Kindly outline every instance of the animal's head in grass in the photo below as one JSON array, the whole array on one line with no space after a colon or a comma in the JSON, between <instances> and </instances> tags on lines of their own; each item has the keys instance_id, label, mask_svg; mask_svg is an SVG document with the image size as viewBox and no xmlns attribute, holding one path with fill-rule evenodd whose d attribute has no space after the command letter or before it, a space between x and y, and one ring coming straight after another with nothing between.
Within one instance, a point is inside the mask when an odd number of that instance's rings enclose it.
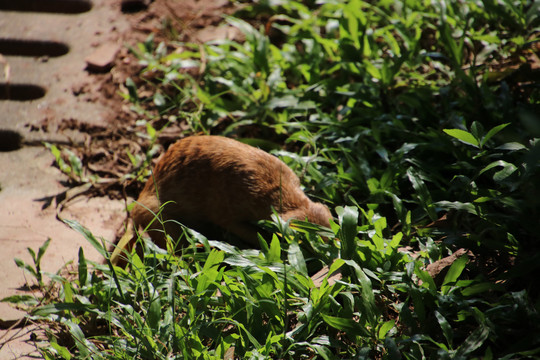
<instances>
[{"instance_id":1,"label":"animal's head in grass","mask_svg":"<svg viewBox=\"0 0 540 360\"><path fill-rule=\"evenodd\" d=\"M136 227L147 232L155 243L162 248L166 246L164 232L176 239L182 235L182 227L180 223L209 237L216 236L216 231L222 234L229 234L251 247L259 247L257 234L260 230L256 224L259 220L271 219L273 208L285 220L293 219L306 220L312 223L328 227L332 215L325 205L311 201L301 189L299 179L289 167L276 157L256 148L228 138L217 136L192 136L180 140L171 146L159 161L139 197L132 211L132 217Z\"/></svg>"}]
</instances>

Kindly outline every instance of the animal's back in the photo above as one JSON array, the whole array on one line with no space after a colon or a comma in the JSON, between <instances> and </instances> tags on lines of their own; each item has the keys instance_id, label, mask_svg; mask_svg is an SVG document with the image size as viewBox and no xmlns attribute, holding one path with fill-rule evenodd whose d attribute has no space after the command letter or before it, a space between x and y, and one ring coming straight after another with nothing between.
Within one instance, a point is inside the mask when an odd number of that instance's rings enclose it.
<instances>
[{"instance_id":1,"label":"animal's back","mask_svg":"<svg viewBox=\"0 0 540 360\"><path fill-rule=\"evenodd\" d=\"M145 206L157 214L161 205L171 201L163 209L163 218L176 220L199 231L203 230L208 225L215 225L238 236L246 241L256 245L256 229L252 223L262 219L269 219L273 208L285 217L307 218L313 204L300 189L299 177L279 159L261 150L234 140L217 136L193 136L181 140L171 146L155 167L152 178L148 181L138 200L144 206L136 205L132 212L135 224L145 227L154 217L145 208ZM327 208L320 204L315 204L323 208L315 217L327 218L316 222L326 226L331 216ZM166 230L175 233L173 224ZM161 227L156 224L155 228Z\"/></svg>"}]
</instances>

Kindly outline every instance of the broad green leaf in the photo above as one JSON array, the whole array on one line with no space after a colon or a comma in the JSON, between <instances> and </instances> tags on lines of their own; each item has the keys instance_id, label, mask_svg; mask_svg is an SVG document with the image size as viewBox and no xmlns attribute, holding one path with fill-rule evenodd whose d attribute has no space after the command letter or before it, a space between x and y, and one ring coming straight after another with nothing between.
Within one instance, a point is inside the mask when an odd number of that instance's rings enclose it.
<instances>
[{"instance_id":1,"label":"broad green leaf","mask_svg":"<svg viewBox=\"0 0 540 360\"><path fill-rule=\"evenodd\" d=\"M67 153L71 168L75 175L79 177L82 181L83 175L83 167L82 160L73 152L69 150L65 150L66 154Z\"/></svg>"},{"instance_id":2,"label":"broad green leaf","mask_svg":"<svg viewBox=\"0 0 540 360\"><path fill-rule=\"evenodd\" d=\"M327 276L331 276L333 274L346 263L345 262L343 259L338 259L340 258L336 259L335 259L333 263L331 265L329 269L328 274Z\"/></svg>"},{"instance_id":3,"label":"broad green leaf","mask_svg":"<svg viewBox=\"0 0 540 360\"><path fill-rule=\"evenodd\" d=\"M503 181L519 169L516 166L503 160L498 160L491 163L482 169L479 173L479 176L486 172L496 167L502 167L503 169L498 171L494 174L493 179L498 182Z\"/></svg>"},{"instance_id":4,"label":"broad green leaf","mask_svg":"<svg viewBox=\"0 0 540 360\"><path fill-rule=\"evenodd\" d=\"M438 322L449 345L452 346L453 338L453 332L452 328L450 324L447 320L440 312L436 310L435 313L435 318L436 316Z\"/></svg>"},{"instance_id":5,"label":"broad green leaf","mask_svg":"<svg viewBox=\"0 0 540 360\"><path fill-rule=\"evenodd\" d=\"M63 359L70 360L72 356L68 349L66 347L62 346L57 343L53 341L50 342L51 347L52 347L57 351L58 355L62 357Z\"/></svg>"},{"instance_id":6,"label":"broad green leaf","mask_svg":"<svg viewBox=\"0 0 540 360\"><path fill-rule=\"evenodd\" d=\"M26 271L32 275L37 278L38 275L36 271L31 266L27 264L23 261L21 259L15 258L14 260L17 266L22 269Z\"/></svg>"},{"instance_id":7,"label":"broad green leaf","mask_svg":"<svg viewBox=\"0 0 540 360\"><path fill-rule=\"evenodd\" d=\"M447 21L443 19L441 22L440 32L441 36L441 42L446 48L455 67L457 68L461 67L462 63L463 56L462 49L462 43L458 44L458 42L453 38L452 34L452 30Z\"/></svg>"},{"instance_id":8,"label":"broad green leaf","mask_svg":"<svg viewBox=\"0 0 540 360\"><path fill-rule=\"evenodd\" d=\"M307 276L308 274L306 263L304 257L300 248L297 242L292 242L289 246L288 254L287 255L290 266L291 266L299 272Z\"/></svg>"},{"instance_id":9,"label":"broad green leaf","mask_svg":"<svg viewBox=\"0 0 540 360\"><path fill-rule=\"evenodd\" d=\"M20 304L34 306L38 304L39 302L38 298L37 298L33 295L12 295L14 296L9 296L1 299L0 302L6 302L14 304Z\"/></svg>"},{"instance_id":10,"label":"broad green leaf","mask_svg":"<svg viewBox=\"0 0 540 360\"><path fill-rule=\"evenodd\" d=\"M510 143L506 143L495 148L495 149L500 150L514 151L525 150L527 149L527 147L520 143L516 142L508 142Z\"/></svg>"},{"instance_id":11,"label":"broad green leaf","mask_svg":"<svg viewBox=\"0 0 540 360\"><path fill-rule=\"evenodd\" d=\"M417 288L410 288L408 292L412 300L412 304L414 307L414 311L415 317L416 317L422 322L426 320L426 306L424 298L422 295L423 291ZM436 289L435 292L431 292L436 294Z\"/></svg>"},{"instance_id":12,"label":"broad green leaf","mask_svg":"<svg viewBox=\"0 0 540 360\"><path fill-rule=\"evenodd\" d=\"M485 131L483 125L478 121L473 121L473 122L470 127L470 132L473 136L476 139L480 139L482 138Z\"/></svg>"},{"instance_id":13,"label":"broad green leaf","mask_svg":"<svg viewBox=\"0 0 540 360\"><path fill-rule=\"evenodd\" d=\"M357 223L358 225L358 209L350 206L343 207L345 208L339 207L335 209L338 215L340 226L339 238L342 244L342 257L345 259L351 259L356 249Z\"/></svg>"},{"instance_id":14,"label":"broad green leaf","mask_svg":"<svg viewBox=\"0 0 540 360\"><path fill-rule=\"evenodd\" d=\"M236 321L232 319L226 318L221 320L226 321L227 321L239 328L241 334L246 336L248 341L254 346L257 348L261 348L261 344L258 341L253 335L243 324Z\"/></svg>"},{"instance_id":15,"label":"broad green leaf","mask_svg":"<svg viewBox=\"0 0 540 360\"><path fill-rule=\"evenodd\" d=\"M380 339L384 339L389 331L393 328L395 324L395 320L393 319L383 323L381 327L379 328L378 337Z\"/></svg>"},{"instance_id":16,"label":"broad green leaf","mask_svg":"<svg viewBox=\"0 0 540 360\"><path fill-rule=\"evenodd\" d=\"M477 148L481 147L477 139L470 133L466 131L459 129L443 129L444 132L449 135L466 144L471 145Z\"/></svg>"},{"instance_id":17,"label":"broad green leaf","mask_svg":"<svg viewBox=\"0 0 540 360\"><path fill-rule=\"evenodd\" d=\"M293 108L297 107L299 101L298 97L291 95L286 95L288 96L277 97L273 98L269 101L266 103L266 107L271 110L275 111L280 108Z\"/></svg>"},{"instance_id":18,"label":"broad green leaf","mask_svg":"<svg viewBox=\"0 0 540 360\"><path fill-rule=\"evenodd\" d=\"M214 267L218 266L223 262L225 255L222 251L220 251L213 249L210 253L207 258L204 264L202 271L204 273Z\"/></svg>"},{"instance_id":19,"label":"broad green leaf","mask_svg":"<svg viewBox=\"0 0 540 360\"><path fill-rule=\"evenodd\" d=\"M391 241L389 245L389 249L387 251L388 255L393 249L395 249L400 245L401 241L403 238L403 233L401 232L399 232L394 235L393 236Z\"/></svg>"},{"instance_id":20,"label":"broad green leaf","mask_svg":"<svg viewBox=\"0 0 540 360\"><path fill-rule=\"evenodd\" d=\"M352 319L348 318L344 318L332 316L322 313L321 315L324 321L330 326L340 331L342 331L348 334L359 336L370 336L367 330L357 322Z\"/></svg>"},{"instance_id":21,"label":"broad green leaf","mask_svg":"<svg viewBox=\"0 0 540 360\"><path fill-rule=\"evenodd\" d=\"M251 25L247 22L241 19L235 17L229 16L225 16L225 20L231 25L239 29L245 35L251 39L260 36L259 32Z\"/></svg>"},{"instance_id":22,"label":"broad green leaf","mask_svg":"<svg viewBox=\"0 0 540 360\"><path fill-rule=\"evenodd\" d=\"M150 122L147 122L146 125L146 130L148 135L150 139L155 139L156 137L157 132L156 130Z\"/></svg>"},{"instance_id":23,"label":"broad green leaf","mask_svg":"<svg viewBox=\"0 0 540 360\"><path fill-rule=\"evenodd\" d=\"M28 252L31 256L35 264L38 264L37 258L35 252L32 248L28 247L27 250Z\"/></svg>"},{"instance_id":24,"label":"broad green leaf","mask_svg":"<svg viewBox=\"0 0 540 360\"><path fill-rule=\"evenodd\" d=\"M455 201L456 202L444 201L440 201L435 203L434 204L434 205L443 209L450 210L450 209L457 210L465 211L470 213L474 215L478 215L477 209L476 208L474 204L466 202L466 203Z\"/></svg>"},{"instance_id":25,"label":"broad green leaf","mask_svg":"<svg viewBox=\"0 0 540 360\"><path fill-rule=\"evenodd\" d=\"M377 79L381 79L382 77L380 70L368 60L364 60L364 67L369 74L374 78Z\"/></svg>"},{"instance_id":26,"label":"broad green leaf","mask_svg":"<svg viewBox=\"0 0 540 360\"><path fill-rule=\"evenodd\" d=\"M378 313L372 286L372 284L368 277L364 271L357 263L352 260L346 260L345 263L352 267L354 270L361 287L362 303L364 306L365 314L369 322L374 322L376 318L376 314Z\"/></svg>"},{"instance_id":27,"label":"broad green leaf","mask_svg":"<svg viewBox=\"0 0 540 360\"><path fill-rule=\"evenodd\" d=\"M210 246L219 250L220 250L226 254L233 254L240 255L240 251L234 246L222 241L209 240L208 242ZM266 244L266 241L264 241L264 244Z\"/></svg>"},{"instance_id":28,"label":"broad green leaf","mask_svg":"<svg viewBox=\"0 0 540 360\"><path fill-rule=\"evenodd\" d=\"M505 180L517 171L518 169L515 165L511 164L507 165L509 166L505 166L502 170L496 172L493 177L493 180L497 182L501 182Z\"/></svg>"},{"instance_id":29,"label":"broad green leaf","mask_svg":"<svg viewBox=\"0 0 540 360\"><path fill-rule=\"evenodd\" d=\"M62 154L59 148L55 145L53 145L49 143L45 143L45 145L51 152L55 158L56 163L62 172L66 174L70 174L72 170L70 166L65 163L62 157Z\"/></svg>"},{"instance_id":30,"label":"broad green leaf","mask_svg":"<svg viewBox=\"0 0 540 360\"><path fill-rule=\"evenodd\" d=\"M400 360L403 358L400 350L394 338L390 336L389 336L384 339L384 345L388 353L388 357L386 357L390 360Z\"/></svg>"},{"instance_id":31,"label":"broad green leaf","mask_svg":"<svg viewBox=\"0 0 540 360\"><path fill-rule=\"evenodd\" d=\"M322 346L317 344L309 344L309 347L318 355L323 359L326 360L330 360L335 359L334 354L331 348L326 346Z\"/></svg>"},{"instance_id":32,"label":"broad green leaf","mask_svg":"<svg viewBox=\"0 0 540 360\"><path fill-rule=\"evenodd\" d=\"M67 311L79 312L92 311L98 308L94 305L90 305L77 303L54 303L56 304L51 304L40 306L31 310L30 314L34 316L40 316L45 317L52 314L58 314Z\"/></svg>"},{"instance_id":33,"label":"broad green leaf","mask_svg":"<svg viewBox=\"0 0 540 360\"><path fill-rule=\"evenodd\" d=\"M477 329L472 332L456 351L456 358L467 358L467 356L477 349L481 347L488 338L490 333L490 329L485 325L481 324Z\"/></svg>"},{"instance_id":34,"label":"broad green leaf","mask_svg":"<svg viewBox=\"0 0 540 360\"><path fill-rule=\"evenodd\" d=\"M346 3L344 10L346 10L344 14L347 19L348 25L348 30L351 39L354 43L357 48L360 48L360 42L362 38L362 33L361 35L362 28L366 26L367 21L367 17L361 9L362 6L360 1L356 0L353 0Z\"/></svg>"},{"instance_id":35,"label":"broad green leaf","mask_svg":"<svg viewBox=\"0 0 540 360\"><path fill-rule=\"evenodd\" d=\"M437 288L433 279L429 274L428 272L423 270L419 267L422 265L418 262L416 262L415 265L415 273L422 282L422 286L427 287L430 291L433 294L437 292Z\"/></svg>"},{"instance_id":36,"label":"broad green leaf","mask_svg":"<svg viewBox=\"0 0 540 360\"><path fill-rule=\"evenodd\" d=\"M51 238L48 238L40 248L39 247L38 254L36 260L36 262L38 265L41 261L41 257L42 258L51 242Z\"/></svg>"},{"instance_id":37,"label":"broad green leaf","mask_svg":"<svg viewBox=\"0 0 540 360\"><path fill-rule=\"evenodd\" d=\"M126 80L125 84L128 90L129 97L130 101L135 102L135 103L139 101L136 84L134 82L131 78L132 77L128 77Z\"/></svg>"},{"instance_id":38,"label":"broad green leaf","mask_svg":"<svg viewBox=\"0 0 540 360\"><path fill-rule=\"evenodd\" d=\"M197 88L196 94L198 99L204 104L207 105L212 105L211 96L201 88Z\"/></svg>"},{"instance_id":39,"label":"broad green leaf","mask_svg":"<svg viewBox=\"0 0 540 360\"><path fill-rule=\"evenodd\" d=\"M148 307L147 317L148 325L155 330L159 329L160 324L162 315L161 310L161 302L159 297L155 297L152 301L149 308Z\"/></svg>"},{"instance_id":40,"label":"broad green leaf","mask_svg":"<svg viewBox=\"0 0 540 360\"><path fill-rule=\"evenodd\" d=\"M66 281L64 281L63 284L63 293L64 295L63 300L66 304L73 303L73 290L70 282Z\"/></svg>"},{"instance_id":41,"label":"broad green leaf","mask_svg":"<svg viewBox=\"0 0 540 360\"><path fill-rule=\"evenodd\" d=\"M215 283L221 281L221 274L218 270L218 266L223 262L224 258L224 253L220 251L213 249L208 256L204 264L203 268L196 278L197 280L196 293L201 294L208 290L211 285L215 285Z\"/></svg>"},{"instance_id":42,"label":"broad green leaf","mask_svg":"<svg viewBox=\"0 0 540 360\"><path fill-rule=\"evenodd\" d=\"M443 281L441 289L443 294L447 294L451 288L451 285L456 282L459 277L464 269L468 261L468 256L465 254L460 257L456 260L454 262L450 267Z\"/></svg>"},{"instance_id":43,"label":"broad green leaf","mask_svg":"<svg viewBox=\"0 0 540 360\"><path fill-rule=\"evenodd\" d=\"M273 262L280 262L281 258L281 249L280 242L277 236L274 236L271 241L270 246L268 252L268 261Z\"/></svg>"},{"instance_id":44,"label":"broad green leaf","mask_svg":"<svg viewBox=\"0 0 540 360\"><path fill-rule=\"evenodd\" d=\"M480 144L480 147L483 147L491 138L502 130L509 125L510 125L510 123L506 123L497 126L488 131L488 132L483 138Z\"/></svg>"},{"instance_id":45,"label":"broad green leaf","mask_svg":"<svg viewBox=\"0 0 540 360\"><path fill-rule=\"evenodd\" d=\"M495 284L490 282L484 282L472 285L466 287L461 290L462 295L468 297L468 296L472 296L483 293L490 290L504 292L505 290L504 286L499 284Z\"/></svg>"},{"instance_id":46,"label":"broad green leaf","mask_svg":"<svg viewBox=\"0 0 540 360\"><path fill-rule=\"evenodd\" d=\"M67 321L63 322L68 328L70 333L75 341L74 342L79 352L81 358L87 359L91 358L91 354L98 354L99 352L95 345L87 340L84 334L79 325L72 321Z\"/></svg>"},{"instance_id":47,"label":"broad green leaf","mask_svg":"<svg viewBox=\"0 0 540 360\"><path fill-rule=\"evenodd\" d=\"M433 206L431 195L425 183L416 169L411 167L407 169L407 175L410 181L418 196L420 203L432 221L434 221L437 219L437 215Z\"/></svg>"},{"instance_id":48,"label":"broad green leaf","mask_svg":"<svg viewBox=\"0 0 540 360\"><path fill-rule=\"evenodd\" d=\"M87 281L88 269L87 263L84 254L83 248L81 247L79 248L78 259L78 267L79 285L81 286L85 286Z\"/></svg>"},{"instance_id":49,"label":"broad green leaf","mask_svg":"<svg viewBox=\"0 0 540 360\"><path fill-rule=\"evenodd\" d=\"M108 256L108 252L98 240L96 239L92 233L78 222L73 220L63 219L63 222L79 233L84 236L87 241L91 243L94 247L102 256L106 258Z\"/></svg>"}]
</instances>

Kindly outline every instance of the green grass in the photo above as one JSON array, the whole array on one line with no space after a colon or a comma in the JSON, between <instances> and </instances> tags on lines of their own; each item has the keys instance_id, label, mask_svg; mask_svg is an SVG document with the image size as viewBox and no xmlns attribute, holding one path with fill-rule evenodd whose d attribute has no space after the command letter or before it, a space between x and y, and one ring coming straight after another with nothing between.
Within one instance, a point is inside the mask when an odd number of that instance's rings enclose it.
<instances>
[{"instance_id":1,"label":"green grass","mask_svg":"<svg viewBox=\"0 0 540 360\"><path fill-rule=\"evenodd\" d=\"M254 2L226 21L244 32L245 42L223 41L201 45L179 44L184 52L170 52L151 38L133 50L146 67L140 75L155 94L149 98L139 97L138 81L128 81L126 97L145 118L150 138L163 127L185 120L191 133L211 133L246 139L279 155L299 175L308 194L328 204L337 217L326 244L316 229L304 223L291 227L274 221L275 237L261 250L241 250L191 234L190 244L179 257L150 247L144 262L134 256L129 272L103 265L87 264L81 251L76 281L56 275L50 277L58 291L27 311L33 318L63 324L50 333L42 352L48 358L164 358L230 359L235 358L320 359L529 358L540 357L539 280L531 275L539 271L540 191L540 100L538 58L540 3L527 1L380 1ZM425 267L462 248L469 251L432 279ZM341 270L341 280L316 286L309 276L324 265ZM99 242L77 224L70 223L105 253ZM27 298L11 298L12 302L23 304ZM205 70L194 75L193 68Z\"/></svg>"}]
</instances>

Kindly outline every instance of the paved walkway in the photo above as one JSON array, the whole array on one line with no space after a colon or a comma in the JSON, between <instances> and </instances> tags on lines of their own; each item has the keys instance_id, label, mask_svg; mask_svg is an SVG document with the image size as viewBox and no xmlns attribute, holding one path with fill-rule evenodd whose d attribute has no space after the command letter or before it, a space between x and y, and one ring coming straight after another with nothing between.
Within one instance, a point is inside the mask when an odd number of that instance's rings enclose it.
<instances>
[{"instance_id":1,"label":"paved walkway","mask_svg":"<svg viewBox=\"0 0 540 360\"><path fill-rule=\"evenodd\" d=\"M98 45L119 38L119 34L127 29L127 21L121 14L119 4L106 0L92 0L92 10L65 14L0 10L0 52L6 54L0 57L0 130L14 131L30 142L34 140L65 140L65 134L48 133L34 131L45 123L53 130L63 119L73 119L96 124L105 122L108 109L98 103L87 101L73 90L79 84L93 80L86 70L85 58L94 52ZM28 263L33 263L26 248L38 249L48 238L53 239L42 261L44 271L55 272L66 262L77 258L79 247L83 247L87 258L99 260L98 254L81 236L56 219L56 211L54 204L48 207L45 198L56 195L65 190L61 183L67 179L53 164L54 158L46 148L30 145L18 150L0 153L0 298L16 294L22 294L27 280L31 283L32 279L16 266L13 259L17 257ZM110 241L124 218L123 203L105 198L83 199L73 201L63 214L65 218L77 220L87 227L96 235ZM5 344L6 340L17 332L0 330L0 360L24 358L24 354L34 348L26 343L30 336L25 331L21 332L22 339ZM49 55L33 53L28 56L6 55L11 52L17 53L17 44L11 40L22 40L46 42L43 48ZM23 314L0 302L0 320L15 320ZM21 97L16 101L6 100L6 73L12 90L9 96ZM18 94L13 84L30 84L34 87L22 87ZM46 89L45 96L39 97L40 93L34 89ZM0 141L6 143L8 135L4 132ZM39 46L34 43L31 48L39 50ZM69 52L58 57L65 51L64 44ZM81 134L71 133L74 138Z\"/></svg>"}]
</instances>

